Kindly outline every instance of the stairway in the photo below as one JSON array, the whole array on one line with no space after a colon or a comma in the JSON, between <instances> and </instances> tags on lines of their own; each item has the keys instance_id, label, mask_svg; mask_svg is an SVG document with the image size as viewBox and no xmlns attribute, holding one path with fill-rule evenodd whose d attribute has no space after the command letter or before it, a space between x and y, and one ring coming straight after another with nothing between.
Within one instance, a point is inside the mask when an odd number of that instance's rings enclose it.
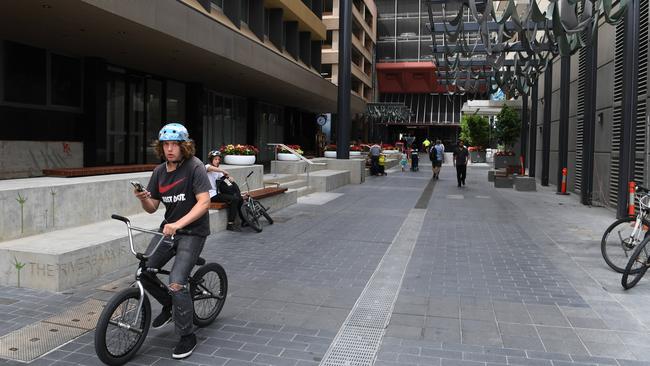
<instances>
[{"instance_id":1,"label":"stairway","mask_svg":"<svg viewBox=\"0 0 650 366\"><path fill-rule=\"evenodd\" d=\"M298 198L299 197L306 195L315 191L314 188L308 186L307 180L295 174L265 174L263 178L264 186L272 186L279 185L279 187L288 188L289 192L293 191L297 191Z\"/></svg>"}]
</instances>

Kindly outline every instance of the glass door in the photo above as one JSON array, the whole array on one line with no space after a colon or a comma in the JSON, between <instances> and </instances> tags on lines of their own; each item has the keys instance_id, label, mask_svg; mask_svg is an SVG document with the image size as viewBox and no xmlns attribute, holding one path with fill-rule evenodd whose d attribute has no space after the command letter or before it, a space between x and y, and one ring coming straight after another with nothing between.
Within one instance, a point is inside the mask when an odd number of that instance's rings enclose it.
<instances>
[{"instance_id":1,"label":"glass door","mask_svg":"<svg viewBox=\"0 0 650 366\"><path fill-rule=\"evenodd\" d=\"M131 164L143 163L145 155L144 127L145 123L144 78L135 76L128 76L129 94L128 123L128 148L127 146L128 157L127 162Z\"/></svg>"},{"instance_id":2,"label":"glass door","mask_svg":"<svg viewBox=\"0 0 650 366\"><path fill-rule=\"evenodd\" d=\"M144 145L146 150L145 157L146 163L156 163L160 161L160 159L156 154L152 145L158 138L158 133L162 126L162 81L155 79L147 79L146 84L146 124L144 140Z\"/></svg>"}]
</instances>

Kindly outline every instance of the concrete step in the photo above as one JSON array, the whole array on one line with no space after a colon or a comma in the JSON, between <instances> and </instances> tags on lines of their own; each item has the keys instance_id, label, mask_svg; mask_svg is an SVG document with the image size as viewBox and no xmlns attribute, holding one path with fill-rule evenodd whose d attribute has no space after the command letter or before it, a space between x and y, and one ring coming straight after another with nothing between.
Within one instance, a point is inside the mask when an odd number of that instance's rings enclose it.
<instances>
[{"instance_id":1,"label":"concrete step","mask_svg":"<svg viewBox=\"0 0 650 366\"><path fill-rule=\"evenodd\" d=\"M346 170L325 169L309 173L309 177L307 174L299 174L298 176L304 179L309 179L309 186L314 188L318 192L327 192L348 184L350 183L350 172Z\"/></svg>"},{"instance_id":2,"label":"concrete step","mask_svg":"<svg viewBox=\"0 0 650 366\"><path fill-rule=\"evenodd\" d=\"M264 174L263 181L265 185L269 185L279 183L281 184L287 182L292 181L297 179L296 175L294 174L279 174L281 173L276 174L270 173L272 174Z\"/></svg>"},{"instance_id":3,"label":"concrete step","mask_svg":"<svg viewBox=\"0 0 650 366\"><path fill-rule=\"evenodd\" d=\"M292 188L287 191L288 192L297 192L297 197L301 197L309 194L315 192L315 190L313 187L303 186L304 187Z\"/></svg>"},{"instance_id":4,"label":"concrete step","mask_svg":"<svg viewBox=\"0 0 650 366\"><path fill-rule=\"evenodd\" d=\"M285 182L280 184L280 187L287 188L298 188L303 187L308 185L308 183L306 179L296 179L291 181Z\"/></svg>"},{"instance_id":5,"label":"concrete step","mask_svg":"<svg viewBox=\"0 0 650 366\"><path fill-rule=\"evenodd\" d=\"M18 273L14 267L14 259L25 265L20 274L21 286L52 291L63 291L102 275L135 264L136 260L130 251L127 235L126 225L119 221L110 219L87 225L58 230L8 241L0 242L0 258L5 259L0 261L0 285L16 286ZM164 208L151 215L146 213L127 214L133 226L149 229L157 229L164 217ZM265 207L270 207L272 212L296 203L299 192L293 191L265 198L260 200ZM211 233L216 233L225 229L227 222L227 210L209 210ZM134 232L133 238L136 250L143 251L153 236L149 234Z\"/></svg>"}]
</instances>

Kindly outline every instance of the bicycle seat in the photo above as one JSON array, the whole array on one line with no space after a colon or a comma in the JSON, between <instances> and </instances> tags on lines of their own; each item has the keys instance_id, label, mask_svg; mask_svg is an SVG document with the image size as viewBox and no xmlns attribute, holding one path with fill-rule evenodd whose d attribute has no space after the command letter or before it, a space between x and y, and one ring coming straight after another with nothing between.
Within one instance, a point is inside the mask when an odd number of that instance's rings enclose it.
<instances>
[{"instance_id":1,"label":"bicycle seat","mask_svg":"<svg viewBox=\"0 0 650 366\"><path fill-rule=\"evenodd\" d=\"M203 265L207 262L206 261L204 258L200 257L199 256L196 262L196 265L199 266Z\"/></svg>"}]
</instances>

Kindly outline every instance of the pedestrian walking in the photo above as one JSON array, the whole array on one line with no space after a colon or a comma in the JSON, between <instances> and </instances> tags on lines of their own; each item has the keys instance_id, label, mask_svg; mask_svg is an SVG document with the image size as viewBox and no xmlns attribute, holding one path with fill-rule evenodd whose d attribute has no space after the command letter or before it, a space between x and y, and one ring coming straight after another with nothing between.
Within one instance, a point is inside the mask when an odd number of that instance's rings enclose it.
<instances>
[{"instance_id":1,"label":"pedestrian walking","mask_svg":"<svg viewBox=\"0 0 650 366\"><path fill-rule=\"evenodd\" d=\"M431 147L429 153L430 159L432 163L433 175L433 179L439 179L439 175L441 167L444 161L444 144L443 146L440 139L436 140L436 144Z\"/></svg>"},{"instance_id":2,"label":"pedestrian walking","mask_svg":"<svg viewBox=\"0 0 650 366\"><path fill-rule=\"evenodd\" d=\"M454 165L456 169L457 175L457 179L458 187L465 186L466 172L467 165L469 158L469 153L468 149L464 145L462 140L459 139L457 147L453 153L454 159Z\"/></svg>"},{"instance_id":3,"label":"pedestrian walking","mask_svg":"<svg viewBox=\"0 0 650 366\"><path fill-rule=\"evenodd\" d=\"M371 161L371 175L380 175L379 160L381 153L381 146L375 143L370 148L369 153Z\"/></svg>"}]
</instances>

